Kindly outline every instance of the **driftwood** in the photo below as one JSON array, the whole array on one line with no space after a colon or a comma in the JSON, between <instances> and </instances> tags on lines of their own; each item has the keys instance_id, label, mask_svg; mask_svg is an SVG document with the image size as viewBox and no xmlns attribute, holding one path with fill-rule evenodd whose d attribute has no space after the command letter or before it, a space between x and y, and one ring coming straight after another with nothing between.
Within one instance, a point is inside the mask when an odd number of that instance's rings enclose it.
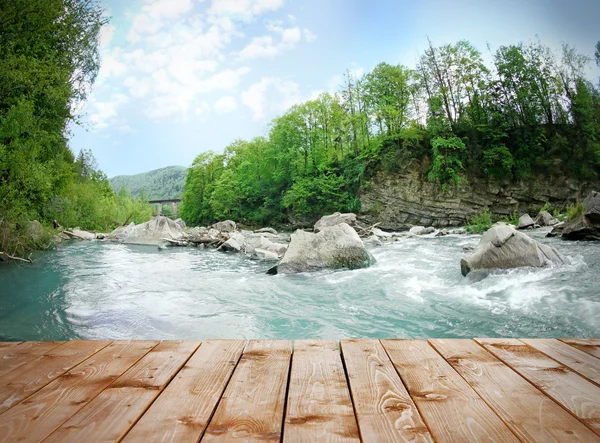
<instances>
[{"instance_id":1,"label":"driftwood","mask_svg":"<svg viewBox=\"0 0 600 443\"><path fill-rule=\"evenodd\" d=\"M7 259L15 261L19 261L29 263L33 263L32 259L31 258L31 253L26 259L10 255L6 253L2 252L0 252L0 258L6 257Z\"/></svg>"},{"instance_id":2,"label":"driftwood","mask_svg":"<svg viewBox=\"0 0 600 443\"><path fill-rule=\"evenodd\" d=\"M186 241L169 239L167 238L161 238L161 240L165 241L171 246L176 246L185 247L189 245L190 244Z\"/></svg>"},{"instance_id":3,"label":"driftwood","mask_svg":"<svg viewBox=\"0 0 600 443\"><path fill-rule=\"evenodd\" d=\"M372 230L380 224L379 222L369 227L362 227L358 225L356 225L355 229L361 238L362 237L368 237L372 235L373 234Z\"/></svg>"}]
</instances>

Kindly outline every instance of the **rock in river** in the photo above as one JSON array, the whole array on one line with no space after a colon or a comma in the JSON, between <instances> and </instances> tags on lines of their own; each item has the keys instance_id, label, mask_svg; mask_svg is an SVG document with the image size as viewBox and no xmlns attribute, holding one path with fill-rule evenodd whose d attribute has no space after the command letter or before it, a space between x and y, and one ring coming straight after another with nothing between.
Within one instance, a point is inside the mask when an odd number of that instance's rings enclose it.
<instances>
[{"instance_id":1,"label":"rock in river","mask_svg":"<svg viewBox=\"0 0 600 443\"><path fill-rule=\"evenodd\" d=\"M355 213L344 213L336 212L332 214L323 217L315 223L314 228L314 232L320 232L323 228L328 227L334 226L343 223L345 223L351 226L355 226L357 217Z\"/></svg>"},{"instance_id":2,"label":"rock in river","mask_svg":"<svg viewBox=\"0 0 600 443\"><path fill-rule=\"evenodd\" d=\"M507 269L521 267L542 267L552 264L564 264L563 260L555 249L547 245L543 245L508 225L498 224L489 229L482 237L479 245L473 254L461 260L461 271L464 277L471 271L494 269Z\"/></svg>"},{"instance_id":3,"label":"rock in river","mask_svg":"<svg viewBox=\"0 0 600 443\"><path fill-rule=\"evenodd\" d=\"M137 244L159 245L164 243L165 239L172 240L180 240L186 234L176 222L164 216L158 216L145 223L137 225L131 224L126 227L122 227L118 228L110 234L106 236L107 239L118 240L124 243Z\"/></svg>"},{"instance_id":4,"label":"rock in river","mask_svg":"<svg viewBox=\"0 0 600 443\"><path fill-rule=\"evenodd\" d=\"M375 259L367 250L355 230L346 223L342 223L334 226L322 228L320 232L315 234L298 230L292 234L291 241L287 250L279 264L268 271L269 274L289 274L326 269L336 269L343 268L354 269L367 267L374 263Z\"/></svg>"}]
</instances>

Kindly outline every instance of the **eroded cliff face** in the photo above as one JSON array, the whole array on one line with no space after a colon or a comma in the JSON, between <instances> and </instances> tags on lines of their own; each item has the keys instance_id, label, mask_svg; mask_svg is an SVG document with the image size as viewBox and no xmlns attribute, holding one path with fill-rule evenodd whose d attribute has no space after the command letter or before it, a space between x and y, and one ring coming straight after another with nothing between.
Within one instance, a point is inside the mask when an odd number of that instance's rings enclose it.
<instances>
[{"instance_id":1,"label":"eroded cliff face","mask_svg":"<svg viewBox=\"0 0 600 443\"><path fill-rule=\"evenodd\" d=\"M534 217L545 203L549 202L553 208L563 209L567 205L585 197L590 191L600 189L600 182L580 182L564 178L548 178L541 176L529 181L511 182L488 178L469 178L469 182L447 192L443 192L440 186L427 181L426 177L417 166L400 173L386 174L380 172L360 195L362 206L358 216L362 224L372 224L379 223L378 227L389 230L403 230L415 225L442 227L465 225L467 220L482 212L487 206L495 219L510 216L515 210L518 214L529 213Z\"/></svg>"}]
</instances>

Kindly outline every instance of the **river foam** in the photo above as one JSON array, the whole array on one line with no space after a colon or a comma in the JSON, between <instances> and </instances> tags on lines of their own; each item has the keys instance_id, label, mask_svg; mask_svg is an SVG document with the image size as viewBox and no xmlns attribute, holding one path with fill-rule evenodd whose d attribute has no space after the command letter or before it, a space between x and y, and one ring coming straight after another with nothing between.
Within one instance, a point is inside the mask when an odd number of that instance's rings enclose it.
<instances>
[{"instance_id":1,"label":"river foam","mask_svg":"<svg viewBox=\"0 0 600 443\"><path fill-rule=\"evenodd\" d=\"M251 338L430 337L466 337L489 336L518 337L597 337L600 331L600 243L571 242L544 238L545 231L538 230L527 234L556 247L571 263L567 265L540 269L522 269L461 276L460 260L466 253L464 247L478 245L479 235L405 238L398 242L371 250L378 262L370 268L351 271L326 271L308 274L265 276L270 264L216 251L179 248L160 250L154 247L103 243L74 243L40 255L33 265L0 267L0 339L38 340L79 338L102 339L138 338L159 339Z\"/></svg>"}]
</instances>

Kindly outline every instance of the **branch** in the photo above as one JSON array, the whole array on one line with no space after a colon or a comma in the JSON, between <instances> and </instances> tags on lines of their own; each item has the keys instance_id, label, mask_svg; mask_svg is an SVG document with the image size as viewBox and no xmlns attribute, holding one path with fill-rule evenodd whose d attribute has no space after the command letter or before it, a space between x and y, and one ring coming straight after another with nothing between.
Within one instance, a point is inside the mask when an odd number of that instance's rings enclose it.
<instances>
[{"instance_id":1,"label":"branch","mask_svg":"<svg viewBox=\"0 0 600 443\"><path fill-rule=\"evenodd\" d=\"M26 259L10 255L6 253L0 251L0 258L5 257L11 260L18 261L20 261L28 263L33 263L32 259L31 258L31 253Z\"/></svg>"}]
</instances>

